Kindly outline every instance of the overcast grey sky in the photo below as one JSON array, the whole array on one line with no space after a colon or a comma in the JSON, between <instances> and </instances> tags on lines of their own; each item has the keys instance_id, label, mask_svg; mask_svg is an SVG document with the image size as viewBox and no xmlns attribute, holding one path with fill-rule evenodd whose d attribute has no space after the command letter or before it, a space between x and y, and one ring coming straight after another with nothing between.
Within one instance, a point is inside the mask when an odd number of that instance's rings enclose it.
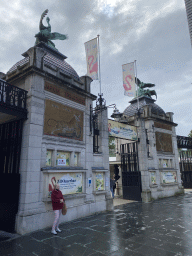
<instances>
[{"instance_id":1,"label":"overcast grey sky","mask_svg":"<svg viewBox=\"0 0 192 256\"><path fill-rule=\"evenodd\" d=\"M34 45L35 41L34 35L38 33L40 16L45 9L50 9L48 14L52 28L52 32L57 32L69 35L69 40L61 41L55 41L56 46L59 51L68 57L67 61L77 72L79 76L86 75L86 64L84 42L96 37L99 33L100 37L101 61L101 71L102 91L108 104L116 103L118 108L122 113L129 104L130 97L124 96L124 91L122 79L122 65L137 60L137 70L138 78L142 81L156 84L157 99L156 103L163 108L165 112L174 112L174 122L178 123L176 130L178 135L187 136L192 128L192 64L190 39L185 7L184 0L93 0L54 0L29 0L25 1L19 0L10 0L8 1L2 1L0 7L0 28L1 32L0 41L0 72L6 73L15 63L23 58L21 54ZM92 84L92 93L97 95L99 91L99 82L95 80Z\"/></svg>"}]
</instances>

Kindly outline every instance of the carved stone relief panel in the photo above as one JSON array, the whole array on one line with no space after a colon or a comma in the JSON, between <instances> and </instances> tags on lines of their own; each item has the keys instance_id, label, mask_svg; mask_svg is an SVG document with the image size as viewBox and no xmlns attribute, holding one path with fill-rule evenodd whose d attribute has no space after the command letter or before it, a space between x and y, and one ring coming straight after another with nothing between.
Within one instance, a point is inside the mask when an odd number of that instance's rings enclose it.
<instances>
[{"instance_id":1,"label":"carved stone relief panel","mask_svg":"<svg viewBox=\"0 0 192 256\"><path fill-rule=\"evenodd\" d=\"M83 111L73 108L67 106L50 100L46 100L45 103L45 107L44 128L44 134L47 135L62 137L72 139L83 141L83 121L84 115Z\"/></svg>"},{"instance_id":2,"label":"carved stone relief panel","mask_svg":"<svg viewBox=\"0 0 192 256\"><path fill-rule=\"evenodd\" d=\"M158 132L154 133L156 134L156 147L157 151L168 152L173 152L172 141L172 135L170 134Z\"/></svg>"}]
</instances>

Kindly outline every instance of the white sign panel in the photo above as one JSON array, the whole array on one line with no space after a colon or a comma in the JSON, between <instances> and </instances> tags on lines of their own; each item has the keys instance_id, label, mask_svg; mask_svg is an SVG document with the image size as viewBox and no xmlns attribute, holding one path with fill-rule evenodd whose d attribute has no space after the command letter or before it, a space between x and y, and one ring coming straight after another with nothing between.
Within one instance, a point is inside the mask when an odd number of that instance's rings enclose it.
<instances>
[{"instance_id":1,"label":"white sign panel","mask_svg":"<svg viewBox=\"0 0 192 256\"><path fill-rule=\"evenodd\" d=\"M137 128L134 126L126 125L112 120L108 120L108 128L109 136L111 136L119 138L133 140L137 140Z\"/></svg>"},{"instance_id":2,"label":"white sign panel","mask_svg":"<svg viewBox=\"0 0 192 256\"><path fill-rule=\"evenodd\" d=\"M161 173L162 179L162 183L167 184L172 183L176 183L177 181L177 173L175 172L163 172Z\"/></svg>"},{"instance_id":3,"label":"white sign panel","mask_svg":"<svg viewBox=\"0 0 192 256\"><path fill-rule=\"evenodd\" d=\"M60 185L60 189L63 195L69 194L82 193L83 187L82 189L83 183L83 177L82 173L67 173L63 174L59 173L55 173L53 174L49 174L49 196L50 196L55 184L57 183Z\"/></svg>"},{"instance_id":4,"label":"white sign panel","mask_svg":"<svg viewBox=\"0 0 192 256\"><path fill-rule=\"evenodd\" d=\"M58 159L58 165L66 165L66 159Z\"/></svg>"}]
</instances>

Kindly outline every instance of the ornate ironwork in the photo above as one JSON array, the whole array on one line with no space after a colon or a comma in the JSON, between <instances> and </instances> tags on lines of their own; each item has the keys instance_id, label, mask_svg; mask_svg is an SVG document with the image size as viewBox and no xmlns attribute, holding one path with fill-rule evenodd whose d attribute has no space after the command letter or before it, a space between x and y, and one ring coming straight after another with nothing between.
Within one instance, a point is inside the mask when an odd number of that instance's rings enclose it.
<instances>
[{"instance_id":1,"label":"ornate ironwork","mask_svg":"<svg viewBox=\"0 0 192 256\"><path fill-rule=\"evenodd\" d=\"M192 149L192 138L183 136L177 136L177 147L180 148Z\"/></svg>"},{"instance_id":2,"label":"ornate ironwork","mask_svg":"<svg viewBox=\"0 0 192 256\"><path fill-rule=\"evenodd\" d=\"M137 142L133 142L135 143L129 143L120 145L121 158L121 162L122 170L128 172L132 172L139 171L138 159L137 148Z\"/></svg>"},{"instance_id":3,"label":"ornate ironwork","mask_svg":"<svg viewBox=\"0 0 192 256\"><path fill-rule=\"evenodd\" d=\"M108 106L106 106L106 102L104 98L102 96L104 95L101 93L99 93L98 96L96 103L96 107L94 108L93 109L91 104L90 107L90 133L91 135L93 131L93 152L95 153L99 153L99 133L100 135L99 128L99 124L98 115L108 108L113 107L114 109L115 114L115 118L122 116L121 112L120 114L116 107L116 104L112 104Z\"/></svg>"},{"instance_id":4,"label":"ornate ironwork","mask_svg":"<svg viewBox=\"0 0 192 256\"><path fill-rule=\"evenodd\" d=\"M184 188L192 188L192 151L187 150L185 151L181 151L179 154L180 158L179 159L179 163L180 167L181 177Z\"/></svg>"},{"instance_id":5,"label":"ornate ironwork","mask_svg":"<svg viewBox=\"0 0 192 256\"><path fill-rule=\"evenodd\" d=\"M98 119L98 115L94 115L93 118L93 151L94 153L98 153L99 151L99 130Z\"/></svg>"},{"instance_id":6,"label":"ornate ironwork","mask_svg":"<svg viewBox=\"0 0 192 256\"><path fill-rule=\"evenodd\" d=\"M11 85L8 83L2 80L0 80L0 103L1 107L6 106L6 107L9 106L15 109L16 110L22 110L22 111L27 113L26 105L27 91L24 90L15 86Z\"/></svg>"},{"instance_id":7,"label":"ornate ironwork","mask_svg":"<svg viewBox=\"0 0 192 256\"><path fill-rule=\"evenodd\" d=\"M125 199L141 201L141 193L142 189L141 182L141 173L139 170L138 155L137 142L132 143L124 144L120 145L121 157L122 180L123 190L123 198Z\"/></svg>"}]
</instances>

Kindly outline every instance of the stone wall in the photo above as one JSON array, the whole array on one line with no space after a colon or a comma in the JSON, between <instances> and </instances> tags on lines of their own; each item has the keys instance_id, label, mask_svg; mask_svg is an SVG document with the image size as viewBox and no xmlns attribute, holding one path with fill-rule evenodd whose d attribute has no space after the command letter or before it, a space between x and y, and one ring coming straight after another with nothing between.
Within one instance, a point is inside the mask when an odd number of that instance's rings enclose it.
<instances>
[{"instance_id":1,"label":"stone wall","mask_svg":"<svg viewBox=\"0 0 192 256\"><path fill-rule=\"evenodd\" d=\"M90 88L91 78L84 76L79 81L71 77L71 79L52 67L44 64L43 57L46 56L46 49L35 47L28 49L24 56L29 58L28 63L21 68L7 74L7 80L13 84L28 91L27 107L28 113L28 119L24 122L20 169L21 177L21 183L19 205L19 210L16 219L16 229L17 233L22 234L47 227L51 227L54 218L54 214L52 210L51 200L48 194L48 180L51 172L56 175L71 173L82 173L82 193L64 195L67 204L68 212L66 216L62 216L61 221L69 221L101 211L112 209L112 202L110 194L108 136L108 127L107 110L102 111L99 115L100 145L100 152L93 154L93 135L90 131L90 106L97 97L90 93ZM46 102L50 102L57 108L59 107L61 110L55 118L51 117L51 122L47 125L55 125L57 132L53 134L45 134L45 116ZM58 166L56 163L57 152L69 152L70 156L70 166ZM62 115L62 108L66 111L72 111L71 114L75 116L69 125ZM72 132L78 132L79 112L82 116L83 124L81 127L81 139L75 138ZM104 180L103 189L99 190L96 189L96 179L100 173ZM51 165L46 167L46 155L49 150L51 153ZM74 154L78 155L78 160L77 164L74 163ZM56 87L47 89L47 83L54 85ZM50 115L48 111L46 115ZM87 182L91 180L91 184ZM75 111L78 112L76 116Z\"/></svg>"}]
</instances>

